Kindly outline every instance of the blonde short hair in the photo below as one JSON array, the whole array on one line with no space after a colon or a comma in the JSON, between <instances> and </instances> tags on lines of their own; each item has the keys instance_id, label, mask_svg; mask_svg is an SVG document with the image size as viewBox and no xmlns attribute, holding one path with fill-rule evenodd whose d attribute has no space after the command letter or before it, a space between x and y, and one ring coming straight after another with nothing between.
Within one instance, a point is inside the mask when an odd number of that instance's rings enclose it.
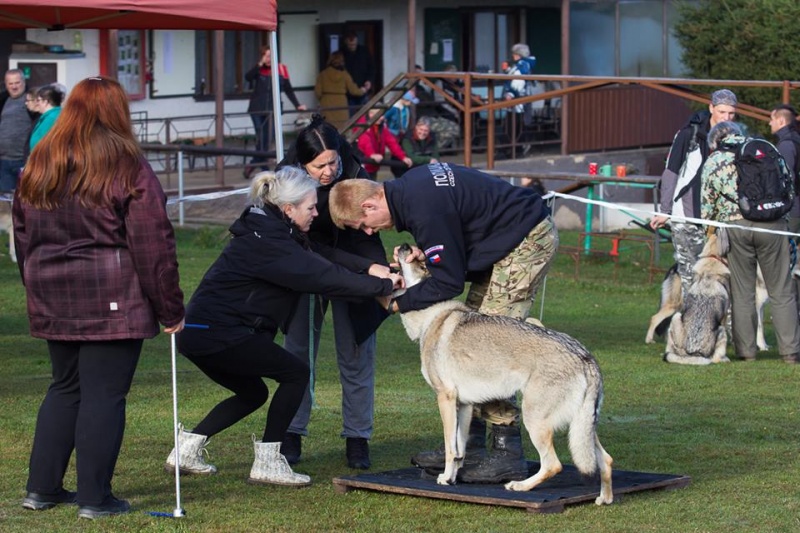
<instances>
[{"instance_id":1,"label":"blonde short hair","mask_svg":"<svg viewBox=\"0 0 800 533\"><path fill-rule=\"evenodd\" d=\"M383 195L383 184L367 179L346 179L334 185L329 195L329 209L332 221L340 229L345 229L345 222L357 220L363 216L362 205L366 200Z\"/></svg>"}]
</instances>

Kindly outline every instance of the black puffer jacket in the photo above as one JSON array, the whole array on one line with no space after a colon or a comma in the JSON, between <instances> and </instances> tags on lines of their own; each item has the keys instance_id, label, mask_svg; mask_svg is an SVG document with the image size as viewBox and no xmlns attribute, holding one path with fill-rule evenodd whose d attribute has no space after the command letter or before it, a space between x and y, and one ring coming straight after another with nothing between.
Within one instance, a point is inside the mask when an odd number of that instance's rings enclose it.
<instances>
[{"instance_id":1,"label":"black puffer jacket","mask_svg":"<svg viewBox=\"0 0 800 533\"><path fill-rule=\"evenodd\" d=\"M207 355L240 343L256 332L277 333L291 318L302 293L311 293L346 299L360 299L391 294L392 281L354 273L329 261L310 249L306 236L285 220L277 209L248 208L230 228L232 239L205 275L187 307L186 323L201 326L206 329L188 326L178 337L180 352L189 355Z\"/></svg>"}]
</instances>

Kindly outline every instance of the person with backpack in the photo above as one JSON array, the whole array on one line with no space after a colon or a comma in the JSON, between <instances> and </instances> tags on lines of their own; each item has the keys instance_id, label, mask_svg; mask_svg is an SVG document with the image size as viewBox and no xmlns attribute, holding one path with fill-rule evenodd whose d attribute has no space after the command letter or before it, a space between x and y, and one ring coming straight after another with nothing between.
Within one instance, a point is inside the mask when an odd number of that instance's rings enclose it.
<instances>
[{"instance_id":1,"label":"person with backpack","mask_svg":"<svg viewBox=\"0 0 800 533\"><path fill-rule=\"evenodd\" d=\"M793 193L790 173L783 159L772 145L763 139L747 139L741 125L724 120L710 129L708 136L708 147L712 152L703 166L701 176L701 217L705 219L728 223L737 226L726 230L730 246L727 258L731 276L732 334L736 357L746 361L754 360L757 352L756 337L757 312L753 288L756 282L757 269L760 265L771 303L773 323L777 339L779 352L786 363L795 364L800 360L800 325L798 321L796 301L791 279L789 241L784 235L751 230L787 231L787 214ZM770 198L759 197L753 191L773 191ZM780 194L774 192L788 187L788 191ZM759 187L753 188L752 183L758 183Z\"/></svg>"},{"instance_id":2,"label":"person with backpack","mask_svg":"<svg viewBox=\"0 0 800 533\"><path fill-rule=\"evenodd\" d=\"M700 224L682 222L681 217L697 218L700 210L700 175L703 164L708 156L707 136L710 129L720 122L734 120L736 113L737 97L731 90L721 89L712 93L708 111L700 111L693 114L686 125L678 131L674 138L667 159L666 166L661 178L660 189L660 214L650 220L650 227L655 230L663 227L670 218L676 219L671 222L672 241L675 251L674 256L681 280L683 293L687 293L693 278L693 267L704 245L704 229Z\"/></svg>"}]
</instances>

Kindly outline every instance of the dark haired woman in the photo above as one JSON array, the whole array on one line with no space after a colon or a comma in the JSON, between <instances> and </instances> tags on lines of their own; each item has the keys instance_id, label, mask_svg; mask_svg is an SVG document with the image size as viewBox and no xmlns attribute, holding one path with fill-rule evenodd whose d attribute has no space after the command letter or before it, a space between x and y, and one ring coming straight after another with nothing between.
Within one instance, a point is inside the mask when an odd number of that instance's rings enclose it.
<instances>
[{"instance_id":1,"label":"dark haired woman","mask_svg":"<svg viewBox=\"0 0 800 533\"><path fill-rule=\"evenodd\" d=\"M38 89L35 99L38 105L37 109L41 114L34 126L29 141L29 148L31 152L36 145L52 128L60 114L61 110L61 105L64 95L55 85L48 85Z\"/></svg>"},{"instance_id":2,"label":"dark haired woman","mask_svg":"<svg viewBox=\"0 0 800 533\"><path fill-rule=\"evenodd\" d=\"M323 318L330 302L332 310L337 359L342 389L343 436L346 440L346 456L349 467L365 469L370 467L368 443L373 431L374 385L376 342L375 331L387 314L374 300L357 303L340 301L309 295L307 300L310 312L298 313L289 326L285 339L286 349L304 360L316 361ZM332 186L342 180L354 178L369 178L347 142L334 126L315 114L310 125L300 132L295 143L278 167L290 165L302 168L315 180L319 182L317 209L320 215L314 220L308 235L312 241L361 257L361 270L378 275L388 273L385 250L379 237L354 230L340 230L332 223L328 209L328 196ZM310 392L307 390L303 401L288 430L282 446L282 452L292 465L298 462L301 454L301 435L307 435L311 408ZM313 312L314 349L309 350L309 315Z\"/></svg>"}]
</instances>

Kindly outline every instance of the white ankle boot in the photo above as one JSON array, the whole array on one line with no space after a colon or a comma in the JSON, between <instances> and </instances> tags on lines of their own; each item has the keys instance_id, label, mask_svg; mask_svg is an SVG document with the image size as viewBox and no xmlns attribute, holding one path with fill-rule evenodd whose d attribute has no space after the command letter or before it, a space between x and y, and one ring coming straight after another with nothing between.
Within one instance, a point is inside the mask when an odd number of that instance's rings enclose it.
<instances>
[{"instance_id":1,"label":"white ankle boot","mask_svg":"<svg viewBox=\"0 0 800 533\"><path fill-rule=\"evenodd\" d=\"M180 449L179 464L181 474L191 474L208 475L217 473L217 468L213 465L206 463L202 455L205 451L206 436L185 431L182 425L180 427L179 443ZM175 467L176 451L174 447L166 460L165 469L169 472L174 473Z\"/></svg>"},{"instance_id":2,"label":"white ankle boot","mask_svg":"<svg viewBox=\"0 0 800 533\"><path fill-rule=\"evenodd\" d=\"M253 437L255 458L248 482L256 484L271 484L300 487L311 485L311 478L306 475L294 473L285 458L280 452L281 442L271 442L267 443L256 441Z\"/></svg>"}]
</instances>

